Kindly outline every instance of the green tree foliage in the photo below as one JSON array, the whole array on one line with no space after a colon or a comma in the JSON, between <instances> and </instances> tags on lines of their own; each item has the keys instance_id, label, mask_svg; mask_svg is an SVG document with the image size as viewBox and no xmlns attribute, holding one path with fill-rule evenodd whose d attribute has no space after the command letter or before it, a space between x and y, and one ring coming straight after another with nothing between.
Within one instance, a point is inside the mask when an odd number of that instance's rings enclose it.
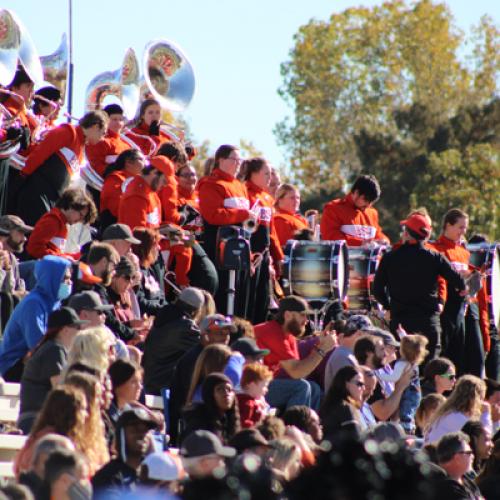
<instances>
[{"instance_id":1,"label":"green tree foliage","mask_svg":"<svg viewBox=\"0 0 500 500\"><path fill-rule=\"evenodd\" d=\"M279 123L275 131L278 141L286 148L292 173L291 180L302 185L306 195L317 196L320 190L335 193L362 171L377 173L384 195L379 206L383 222L404 217L410 206L431 199L433 193L425 191L423 181L416 190L418 180L425 174L430 190L439 179L432 171L439 161L449 162L454 149L459 155L462 168L475 164L475 181L491 182L498 145L491 135L498 137L498 115L488 112L486 105L494 99L498 87L500 64L499 31L490 17L484 16L467 41L454 24L451 13L445 4L426 0L410 3L404 0L396 0L371 8L352 8L331 16L328 22L313 20L301 27L295 37L289 60L282 64L283 83L279 93L293 108L294 116ZM444 190L442 200L434 200L436 209L452 203L464 206L465 199L447 198ZM474 146L489 143L490 154L486 154L485 147ZM454 179L452 170L447 170L450 179L444 178L443 182ZM398 228L393 223L393 234Z\"/></svg>"}]
</instances>

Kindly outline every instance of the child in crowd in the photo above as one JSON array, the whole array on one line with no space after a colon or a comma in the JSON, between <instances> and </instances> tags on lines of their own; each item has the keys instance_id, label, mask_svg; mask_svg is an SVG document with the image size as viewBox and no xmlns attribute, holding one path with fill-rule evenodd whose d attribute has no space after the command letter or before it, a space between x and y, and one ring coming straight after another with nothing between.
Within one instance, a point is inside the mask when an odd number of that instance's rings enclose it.
<instances>
[{"instance_id":1,"label":"child in crowd","mask_svg":"<svg viewBox=\"0 0 500 500\"><path fill-rule=\"evenodd\" d=\"M269 407L265 400L265 396L268 390L268 386L273 377L272 373L268 367L260 363L251 363L244 367L240 383L242 392L237 394L241 424L241 428L249 428L259 424L268 412Z\"/></svg>"},{"instance_id":2,"label":"child in crowd","mask_svg":"<svg viewBox=\"0 0 500 500\"><path fill-rule=\"evenodd\" d=\"M413 376L409 386L405 390L402 395L399 410L401 424L405 431L414 434L416 429L415 422L415 414L421 400L421 392L418 367L424 360L428 353L426 349L428 342L427 338L422 335L413 334L404 336L401 340L400 353L400 359L397 361L391 374L379 373L380 380L388 382L396 382L408 366L411 366L413 370Z\"/></svg>"},{"instance_id":3,"label":"child in crowd","mask_svg":"<svg viewBox=\"0 0 500 500\"><path fill-rule=\"evenodd\" d=\"M415 415L415 421L419 431L419 435L423 436L426 434L429 425L435 412L440 405L446 401L446 398L441 394L435 393L431 393L424 397L423 397Z\"/></svg>"}]
</instances>

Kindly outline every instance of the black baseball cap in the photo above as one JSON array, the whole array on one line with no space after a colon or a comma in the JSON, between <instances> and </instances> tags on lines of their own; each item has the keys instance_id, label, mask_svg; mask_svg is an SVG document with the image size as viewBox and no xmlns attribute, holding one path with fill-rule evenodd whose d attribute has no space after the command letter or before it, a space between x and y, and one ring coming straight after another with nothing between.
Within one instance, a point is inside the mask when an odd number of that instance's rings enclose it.
<instances>
[{"instance_id":1,"label":"black baseball cap","mask_svg":"<svg viewBox=\"0 0 500 500\"><path fill-rule=\"evenodd\" d=\"M123 410L117 422L117 426L122 428L128 425L140 422L145 424L151 429L155 429L159 427L157 419L146 409L138 407L128 406Z\"/></svg>"},{"instance_id":2,"label":"black baseball cap","mask_svg":"<svg viewBox=\"0 0 500 500\"><path fill-rule=\"evenodd\" d=\"M271 351L267 349L259 349L254 339L247 337L242 337L231 344L231 348L235 351L239 352L244 356L262 357L267 356Z\"/></svg>"},{"instance_id":3,"label":"black baseball cap","mask_svg":"<svg viewBox=\"0 0 500 500\"><path fill-rule=\"evenodd\" d=\"M139 245L141 241L133 236L132 232L129 226L125 224L116 223L109 226L104 230L102 237L102 241L117 240L124 240L130 243Z\"/></svg>"},{"instance_id":4,"label":"black baseball cap","mask_svg":"<svg viewBox=\"0 0 500 500\"><path fill-rule=\"evenodd\" d=\"M101 312L108 311L114 309L114 305L107 305L103 304L101 300L99 295L94 291L86 291L73 295L70 299L68 305L76 311L79 312L83 310L93 310Z\"/></svg>"},{"instance_id":5,"label":"black baseball cap","mask_svg":"<svg viewBox=\"0 0 500 500\"><path fill-rule=\"evenodd\" d=\"M313 313L309 308L308 303L302 298L298 296L291 295L281 299L279 302L279 312L284 313L285 311L298 312L303 312L309 314Z\"/></svg>"},{"instance_id":6,"label":"black baseball cap","mask_svg":"<svg viewBox=\"0 0 500 500\"><path fill-rule=\"evenodd\" d=\"M79 327L81 326L88 325L90 322L86 320L80 320L75 310L69 307L62 307L61 309L53 311L49 316L48 323L48 329L61 328L65 326L75 326Z\"/></svg>"},{"instance_id":7,"label":"black baseball cap","mask_svg":"<svg viewBox=\"0 0 500 500\"><path fill-rule=\"evenodd\" d=\"M203 457L209 455L218 455L222 457L233 457L237 454L235 448L231 447L223 446L221 441L216 435L209 431L203 430L197 430L187 436L182 443L180 450L181 455L187 458Z\"/></svg>"},{"instance_id":8,"label":"black baseball cap","mask_svg":"<svg viewBox=\"0 0 500 500\"><path fill-rule=\"evenodd\" d=\"M229 444L236 449L238 454L242 453L246 450L255 447L259 446L272 447L259 430L252 428L250 429L244 429L239 432L232 437Z\"/></svg>"}]
</instances>

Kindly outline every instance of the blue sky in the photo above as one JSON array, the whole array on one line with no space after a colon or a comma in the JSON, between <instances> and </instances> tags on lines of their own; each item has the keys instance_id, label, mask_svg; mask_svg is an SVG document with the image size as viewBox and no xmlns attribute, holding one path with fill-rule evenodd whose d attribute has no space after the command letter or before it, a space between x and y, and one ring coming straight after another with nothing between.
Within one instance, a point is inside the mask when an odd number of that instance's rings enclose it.
<instances>
[{"instance_id":1,"label":"blue sky","mask_svg":"<svg viewBox=\"0 0 500 500\"><path fill-rule=\"evenodd\" d=\"M132 46L141 60L144 46L153 38L165 38L174 41L184 49L194 66L197 79L197 87L194 99L184 115L197 141L209 139L213 149L222 143L238 143L240 138L252 141L276 166L284 163L283 152L277 145L272 130L275 125L291 111L276 92L281 83L280 63L286 60L293 43L293 36L299 27L313 18L326 20L331 14L358 5L369 6L382 3L378 1L320 0L255 0L251 1L231 0L159 0L154 2L123 0L73 0L75 77L73 111L74 116L82 116L85 89L90 80L98 73L118 68L128 47ZM62 32L68 31L67 0L51 0L47 3L36 0L5 0L0 3L2 7L12 9L21 19L31 34L40 55L52 53L58 46ZM500 15L500 2L496 0L449 0L448 3L459 27L466 31L484 14L489 14L498 22Z\"/></svg>"}]
</instances>

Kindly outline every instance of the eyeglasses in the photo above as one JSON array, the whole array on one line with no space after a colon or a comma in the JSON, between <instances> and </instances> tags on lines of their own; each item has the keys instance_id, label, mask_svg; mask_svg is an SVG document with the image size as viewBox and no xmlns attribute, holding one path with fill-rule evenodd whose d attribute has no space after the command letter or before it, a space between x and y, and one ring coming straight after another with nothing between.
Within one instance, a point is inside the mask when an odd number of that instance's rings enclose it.
<instances>
[{"instance_id":1,"label":"eyeglasses","mask_svg":"<svg viewBox=\"0 0 500 500\"><path fill-rule=\"evenodd\" d=\"M469 455L473 455L473 451L471 450L465 450L457 452L457 454Z\"/></svg>"},{"instance_id":2,"label":"eyeglasses","mask_svg":"<svg viewBox=\"0 0 500 500\"><path fill-rule=\"evenodd\" d=\"M178 174L178 177L187 178L191 178L196 177L197 174L194 172L189 172L191 173L182 174Z\"/></svg>"},{"instance_id":3,"label":"eyeglasses","mask_svg":"<svg viewBox=\"0 0 500 500\"><path fill-rule=\"evenodd\" d=\"M446 373L445 374L441 374L440 377L445 378L451 380L456 380L457 377L456 374L452 374Z\"/></svg>"},{"instance_id":4,"label":"eyeglasses","mask_svg":"<svg viewBox=\"0 0 500 500\"><path fill-rule=\"evenodd\" d=\"M243 160L240 158L228 157L227 160L231 160L236 162L237 163L242 163Z\"/></svg>"}]
</instances>

